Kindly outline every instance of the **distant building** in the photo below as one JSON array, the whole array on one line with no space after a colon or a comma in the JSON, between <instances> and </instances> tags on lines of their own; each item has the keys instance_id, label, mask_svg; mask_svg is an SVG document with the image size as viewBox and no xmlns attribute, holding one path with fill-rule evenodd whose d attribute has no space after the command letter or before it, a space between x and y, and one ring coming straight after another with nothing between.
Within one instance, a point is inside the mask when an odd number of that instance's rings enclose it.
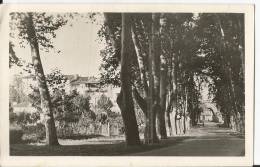
<instances>
[{"instance_id":1,"label":"distant building","mask_svg":"<svg viewBox=\"0 0 260 167\"><path fill-rule=\"evenodd\" d=\"M218 106L213 102L209 101L202 101L200 105L200 107L202 110L202 112L200 114L200 121L208 121L219 122L223 122L222 115L220 112L220 110Z\"/></svg>"},{"instance_id":2,"label":"distant building","mask_svg":"<svg viewBox=\"0 0 260 167\"><path fill-rule=\"evenodd\" d=\"M204 109L200 116L200 120L203 121L212 121L213 119L213 113L211 109L206 109L205 111Z\"/></svg>"},{"instance_id":3,"label":"distant building","mask_svg":"<svg viewBox=\"0 0 260 167\"><path fill-rule=\"evenodd\" d=\"M66 79L67 77L67 81L65 84L65 88L64 88L66 93L70 93L71 91L76 90L82 95L86 96L90 96L90 101L91 107L94 111L95 110L97 102L101 95L103 94L110 98L113 104L113 106L112 110L115 112L120 112L119 108L116 102L117 95L119 94L120 90L120 88L116 87L111 86L113 85L104 86L102 87L100 82L98 78L94 77L86 77L80 76L76 74L77 75L65 75ZM31 75L24 77L16 75L15 77L20 77L22 83L20 83L22 88L22 90L25 95L28 95L33 92L31 86L36 87L37 87L37 83L34 75ZM32 106L28 103L26 104L16 104L17 106L15 111L19 112L20 111L25 109L27 110L31 110ZM12 85L12 80L9 85L14 87L16 86ZM26 107L25 105L27 105L27 109Z\"/></svg>"},{"instance_id":4,"label":"distant building","mask_svg":"<svg viewBox=\"0 0 260 167\"><path fill-rule=\"evenodd\" d=\"M65 92L68 93L71 91L76 90L81 94L84 95L90 96L90 101L92 109L94 110L96 109L96 105L98 100L101 96L103 94L110 98L113 104L113 106L112 110L115 112L120 112L119 108L116 102L117 97L120 91L120 88L116 87L115 87L112 85L102 86L98 78L94 77L82 77L78 75L65 75L65 76L68 80L66 85L65 88Z\"/></svg>"}]
</instances>

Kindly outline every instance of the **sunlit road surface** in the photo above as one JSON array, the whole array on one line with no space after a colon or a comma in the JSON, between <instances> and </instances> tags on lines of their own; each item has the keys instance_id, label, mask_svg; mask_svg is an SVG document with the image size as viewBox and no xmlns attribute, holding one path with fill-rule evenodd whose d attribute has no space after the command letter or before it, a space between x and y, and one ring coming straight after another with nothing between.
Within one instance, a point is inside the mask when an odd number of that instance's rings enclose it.
<instances>
[{"instance_id":1,"label":"sunlit road surface","mask_svg":"<svg viewBox=\"0 0 260 167\"><path fill-rule=\"evenodd\" d=\"M206 123L204 127L200 127L191 129L189 134L185 137L181 136L176 136L180 138L185 138L184 140L171 146L153 150L145 152L136 153L130 155L143 156L244 156L245 148L245 141L243 137L236 135L229 129L224 128L220 128L214 123ZM172 140L170 138L165 140Z\"/></svg>"}]
</instances>

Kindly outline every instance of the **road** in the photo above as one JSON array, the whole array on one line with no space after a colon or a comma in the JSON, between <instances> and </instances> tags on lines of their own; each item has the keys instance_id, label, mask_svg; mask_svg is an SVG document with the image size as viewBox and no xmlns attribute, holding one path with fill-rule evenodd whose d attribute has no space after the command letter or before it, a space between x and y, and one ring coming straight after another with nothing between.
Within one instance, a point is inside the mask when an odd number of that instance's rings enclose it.
<instances>
[{"instance_id":1,"label":"road","mask_svg":"<svg viewBox=\"0 0 260 167\"><path fill-rule=\"evenodd\" d=\"M225 128L220 128L214 123L206 123L204 127L200 127L191 129L188 135L184 137L182 136L176 136L180 138L185 138L181 142L168 147L166 147L149 151L132 154L138 156L243 156L244 154L245 142L244 138L236 135L230 130ZM168 140L174 140L169 138Z\"/></svg>"}]
</instances>

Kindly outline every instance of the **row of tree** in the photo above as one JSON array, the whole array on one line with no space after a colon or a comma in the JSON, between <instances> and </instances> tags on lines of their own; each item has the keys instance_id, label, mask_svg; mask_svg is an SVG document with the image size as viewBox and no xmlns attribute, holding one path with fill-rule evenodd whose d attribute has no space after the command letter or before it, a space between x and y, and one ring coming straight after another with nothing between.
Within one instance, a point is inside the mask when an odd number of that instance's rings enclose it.
<instances>
[{"instance_id":1,"label":"row of tree","mask_svg":"<svg viewBox=\"0 0 260 167\"><path fill-rule=\"evenodd\" d=\"M117 102L120 108L124 123L126 140L127 145L139 145L140 141L134 105L135 101L142 110L145 116L145 143L150 144L159 142L159 138L167 138L166 128L173 135L171 120L174 119L176 124L178 119L182 119L183 132L185 133L189 123L187 118L191 118L191 124L196 125L201 111L199 107L202 86L202 82L208 82L215 101L219 106L225 118L225 124L229 125L232 116L238 130L243 129L244 123L240 123L244 115L244 22L243 15L237 14L211 14L173 13L104 13L104 24L98 34L102 38L106 40L106 48L101 51L103 62L101 69L102 80L104 84L111 84L122 87ZM72 16L50 15L43 13L12 13L10 27L19 31L18 36L21 40L21 44L25 41L29 43L31 49L32 61L39 88L41 103L41 109L45 116L46 136L46 144L57 145L58 143L54 121L52 104L41 62L39 48L52 48L51 38L55 38L55 30L67 23L66 19ZM18 64L19 60L15 55L12 42L9 43L10 62Z\"/></svg>"},{"instance_id":2,"label":"row of tree","mask_svg":"<svg viewBox=\"0 0 260 167\"><path fill-rule=\"evenodd\" d=\"M103 51L102 78L105 83L111 83L121 86L121 91L118 97L118 101L126 127L126 140L129 145L140 144L133 104L133 97L144 113L146 126L145 137L145 143L154 143L158 142L158 134L162 139L167 137L166 129L169 129L170 135L173 135L171 121L173 118L176 125L178 119L183 119L183 134L190 123L187 118L191 118L191 125L195 126L198 122L201 111L200 105L201 93L203 90L202 83L207 81L213 100L221 110L222 115L225 117L224 122L225 126L230 126L233 119L237 131L243 132L244 120L244 38L244 19L242 14L187 14L151 13L147 14L129 13L118 14L114 13L105 13L105 24L102 31L107 43L107 48Z\"/></svg>"}]
</instances>

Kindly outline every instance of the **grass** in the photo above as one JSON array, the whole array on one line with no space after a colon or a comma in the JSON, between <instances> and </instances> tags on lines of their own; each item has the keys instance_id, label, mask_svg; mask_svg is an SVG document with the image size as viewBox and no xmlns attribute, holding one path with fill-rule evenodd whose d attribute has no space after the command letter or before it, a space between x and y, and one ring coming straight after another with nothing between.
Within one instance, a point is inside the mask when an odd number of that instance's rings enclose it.
<instances>
[{"instance_id":1,"label":"grass","mask_svg":"<svg viewBox=\"0 0 260 167\"><path fill-rule=\"evenodd\" d=\"M160 141L160 143L152 145L144 145L144 144L137 146L126 146L125 142L122 142L114 144L98 144L92 145L94 144L78 145L70 145L50 146L40 145L16 144L11 144L10 147L10 155L13 156L110 156L127 155L133 153L142 152L160 148L169 146L177 144L189 137L184 137L180 138L171 138Z\"/></svg>"}]
</instances>

